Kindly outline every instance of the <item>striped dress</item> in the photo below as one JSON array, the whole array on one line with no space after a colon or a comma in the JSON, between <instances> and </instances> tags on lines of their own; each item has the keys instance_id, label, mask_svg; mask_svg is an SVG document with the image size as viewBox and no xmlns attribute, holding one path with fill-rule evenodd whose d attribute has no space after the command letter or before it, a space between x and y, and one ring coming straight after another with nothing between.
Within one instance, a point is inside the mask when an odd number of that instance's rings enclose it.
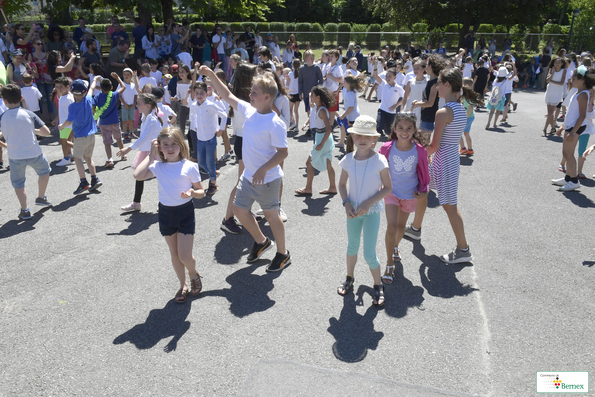
<instances>
[{"instance_id":1,"label":"striped dress","mask_svg":"<svg viewBox=\"0 0 595 397\"><path fill-rule=\"evenodd\" d=\"M460 165L459 146L459 141L461 137L467 121L466 111L461 103L457 102L449 102L444 105L451 108L453 112L453 121L445 126L442 136L439 149L435 153L430 168L430 188L437 190L440 205L450 204L457 205L457 195Z\"/></svg>"}]
</instances>

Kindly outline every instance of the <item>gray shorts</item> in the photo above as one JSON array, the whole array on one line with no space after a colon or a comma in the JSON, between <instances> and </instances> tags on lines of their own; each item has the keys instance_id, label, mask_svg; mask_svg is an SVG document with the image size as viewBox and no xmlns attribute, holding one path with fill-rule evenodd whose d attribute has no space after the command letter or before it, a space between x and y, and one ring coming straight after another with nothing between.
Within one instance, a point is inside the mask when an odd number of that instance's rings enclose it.
<instances>
[{"instance_id":1,"label":"gray shorts","mask_svg":"<svg viewBox=\"0 0 595 397\"><path fill-rule=\"evenodd\" d=\"M278 178L268 183L259 186L255 186L249 181L242 176L238 184L233 204L238 207L243 209L250 210L255 200L259 204L263 211L275 210L279 210L279 197L282 178Z\"/></svg>"}]
</instances>

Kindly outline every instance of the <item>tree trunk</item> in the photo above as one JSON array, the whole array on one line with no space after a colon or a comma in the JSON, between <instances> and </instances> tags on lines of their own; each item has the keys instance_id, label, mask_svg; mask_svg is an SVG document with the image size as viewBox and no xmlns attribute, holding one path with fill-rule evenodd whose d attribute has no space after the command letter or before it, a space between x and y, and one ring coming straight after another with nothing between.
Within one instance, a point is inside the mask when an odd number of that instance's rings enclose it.
<instances>
[{"instance_id":1,"label":"tree trunk","mask_svg":"<svg viewBox=\"0 0 595 397\"><path fill-rule=\"evenodd\" d=\"M168 21L169 18L174 19L173 6L173 0L161 0L162 7L163 21Z\"/></svg>"},{"instance_id":2,"label":"tree trunk","mask_svg":"<svg viewBox=\"0 0 595 397\"><path fill-rule=\"evenodd\" d=\"M569 0L565 0L567 1L564 1L564 5L561 11L560 16L558 23L558 25L561 25L562 23L567 10L569 2Z\"/></svg>"},{"instance_id":3,"label":"tree trunk","mask_svg":"<svg viewBox=\"0 0 595 397\"><path fill-rule=\"evenodd\" d=\"M146 6L145 2L141 1L138 1L137 5L138 15L141 20L142 26L146 26L152 22L152 18L151 14L149 10Z\"/></svg>"}]
</instances>

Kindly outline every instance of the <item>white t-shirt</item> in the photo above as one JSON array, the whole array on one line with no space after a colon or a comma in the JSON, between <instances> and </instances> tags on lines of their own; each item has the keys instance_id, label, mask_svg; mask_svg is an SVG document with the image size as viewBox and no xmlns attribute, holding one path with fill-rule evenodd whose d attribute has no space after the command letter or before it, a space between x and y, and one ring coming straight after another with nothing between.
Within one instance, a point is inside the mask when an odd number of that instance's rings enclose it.
<instances>
[{"instance_id":1,"label":"white t-shirt","mask_svg":"<svg viewBox=\"0 0 595 397\"><path fill-rule=\"evenodd\" d=\"M0 98L0 115L4 113L4 112L9 109L6 107L2 98Z\"/></svg>"},{"instance_id":2,"label":"white t-shirt","mask_svg":"<svg viewBox=\"0 0 595 397\"><path fill-rule=\"evenodd\" d=\"M360 116L360 113L357 101L357 92L355 90L346 92L343 98L344 100L344 106L345 110L351 107L355 108L346 116L347 121L354 122L357 117Z\"/></svg>"},{"instance_id":3,"label":"white t-shirt","mask_svg":"<svg viewBox=\"0 0 595 397\"><path fill-rule=\"evenodd\" d=\"M190 83L183 83L179 81L178 80L177 87L177 92L175 97L179 99L181 101L186 98L187 95L190 88ZM188 96L188 102L189 104L191 100L191 96ZM186 105L181 105L184 106Z\"/></svg>"},{"instance_id":4,"label":"white t-shirt","mask_svg":"<svg viewBox=\"0 0 595 397\"><path fill-rule=\"evenodd\" d=\"M182 52L178 54L178 59L186 65L191 69L192 69L192 55L191 55L187 52Z\"/></svg>"},{"instance_id":5,"label":"white t-shirt","mask_svg":"<svg viewBox=\"0 0 595 397\"><path fill-rule=\"evenodd\" d=\"M67 121L68 115L68 109L70 105L70 104L75 103L74 98L72 93L68 92L68 94L61 97L60 98L58 103L59 113L59 124L62 124Z\"/></svg>"},{"instance_id":6,"label":"white t-shirt","mask_svg":"<svg viewBox=\"0 0 595 397\"><path fill-rule=\"evenodd\" d=\"M217 53L220 54L224 54L225 50L224 51L224 46L226 39L224 35L220 36L216 34L212 36L212 45L217 48Z\"/></svg>"},{"instance_id":7,"label":"white t-shirt","mask_svg":"<svg viewBox=\"0 0 595 397\"><path fill-rule=\"evenodd\" d=\"M42 152L35 135L35 129L39 129L46 124L32 111L20 108L13 108L5 111L0 117L0 128L8 146L8 155L9 159L14 160L30 159L38 157Z\"/></svg>"},{"instance_id":8,"label":"white t-shirt","mask_svg":"<svg viewBox=\"0 0 595 397\"><path fill-rule=\"evenodd\" d=\"M144 76L139 79L139 88L141 91L146 84L150 84L154 87L158 87L157 82L154 77L146 77Z\"/></svg>"},{"instance_id":9,"label":"white t-shirt","mask_svg":"<svg viewBox=\"0 0 595 397\"><path fill-rule=\"evenodd\" d=\"M99 81L96 85L96 87L93 92L93 96L95 96L102 92L101 88L100 90L100 86ZM95 77L93 73L89 72L88 74L89 78L89 87L90 87L94 80L94 76Z\"/></svg>"},{"instance_id":10,"label":"white t-shirt","mask_svg":"<svg viewBox=\"0 0 595 397\"><path fill-rule=\"evenodd\" d=\"M339 66L335 64L334 66L329 66L327 69L326 75L327 77L323 85L327 88L332 92L334 92L338 90L339 86L339 82L338 82L334 80L329 77L328 78L329 74L335 77L336 78L342 78L343 76L340 66Z\"/></svg>"},{"instance_id":11,"label":"white t-shirt","mask_svg":"<svg viewBox=\"0 0 595 397\"><path fill-rule=\"evenodd\" d=\"M150 73L150 76L154 78L159 87L163 86L162 85L162 72L158 71L153 72L152 70Z\"/></svg>"},{"instance_id":12,"label":"white t-shirt","mask_svg":"<svg viewBox=\"0 0 595 397\"><path fill-rule=\"evenodd\" d=\"M342 168L347 171L349 178L349 199L355 210L364 201L370 198L383 188L380 172L384 169L389 167L385 156L376 153L368 159L364 160L354 160L355 151L345 155L339 164ZM376 212L382 212L383 208L383 200L381 200L370 207L369 213Z\"/></svg>"},{"instance_id":13,"label":"white t-shirt","mask_svg":"<svg viewBox=\"0 0 595 397\"><path fill-rule=\"evenodd\" d=\"M215 101L206 99L201 105L194 99L190 104L190 109L191 129L195 131L197 136L197 139L201 141L208 141L214 137L219 128L218 116L226 118L223 102L221 101Z\"/></svg>"},{"instance_id":14,"label":"white t-shirt","mask_svg":"<svg viewBox=\"0 0 595 397\"><path fill-rule=\"evenodd\" d=\"M409 73L406 75L400 72L397 72L395 79L396 84L402 87L404 87L408 81L409 77ZM414 76L415 76L414 73L410 73Z\"/></svg>"},{"instance_id":15,"label":"white t-shirt","mask_svg":"<svg viewBox=\"0 0 595 397\"><path fill-rule=\"evenodd\" d=\"M513 73L509 73L507 77L504 84L503 89L504 89L503 94L507 94L512 93L513 89L513 81L512 77Z\"/></svg>"},{"instance_id":16,"label":"white t-shirt","mask_svg":"<svg viewBox=\"0 0 595 397\"><path fill-rule=\"evenodd\" d=\"M408 73L413 70L412 60L408 59L403 67L403 70Z\"/></svg>"},{"instance_id":17,"label":"white t-shirt","mask_svg":"<svg viewBox=\"0 0 595 397\"><path fill-rule=\"evenodd\" d=\"M244 114L245 120L243 130L243 142L242 146L243 158L245 169L243 173L243 177L252 183L253 174L276 154L276 148L288 148L286 127L285 123L279 118L275 112L265 114L261 114L247 102L240 100L238 103L237 112ZM284 175L281 167L278 165L267 172L263 183L268 183L276 179L280 178Z\"/></svg>"},{"instance_id":18,"label":"white t-shirt","mask_svg":"<svg viewBox=\"0 0 595 397\"><path fill-rule=\"evenodd\" d=\"M141 125L139 138L129 147L133 150L146 151L151 151L151 146L152 140L157 139L159 133L163 128L167 124L162 125L156 115L152 112L144 119Z\"/></svg>"},{"instance_id":19,"label":"white t-shirt","mask_svg":"<svg viewBox=\"0 0 595 397\"><path fill-rule=\"evenodd\" d=\"M474 67L472 63L465 63L463 71L463 78L469 77L470 79L472 76L472 72L473 74Z\"/></svg>"},{"instance_id":20,"label":"white t-shirt","mask_svg":"<svg viewBox=\"0 0 595 397\"><path fill-rule=\"evenodd\" d=\"M396 84L392 87L384 80L380 86L378 86L382 88L382 102L380 108L382 110L389 113L394 114L396 113L396 109L390 110L389 107L393 106L398 100L404 96L404 91L402 87Z\"/></svg>"},{"instance_id":21,"label":"white t-shirt","mask_svg":"<svg viewBox=\"0 0 595 397\"><path fill-rule=\"evenodd\" d=\"M162 119L164 123L164 128L166 125L171 127L172 125L170 122L170 117L177 117L177 114L173 111L171 107L161 102L158 102L158 106L159 110L163 113L163 115Z\"/></svg>"},{"instance_id":22,"label":"white t-shirt","mask_svg":"<svg viewBox=\"0 0 595 397\"><path fill-rule=\"evenodd\" d=\"M289 100L287 96L283 95L278 95L273 102L279 111L280 115L279 116L284 123L287 129L289 126L291 117L290 113L290 109Z\"/></svg>"},{"instance_id":23,"label":"white t-shirt","mask_svg":"<svg viewBox=\"0 0 595 397\"><path fill-rule=\"evenodd\" d=\"M130 84L124 83L125 87L126 87L122 94L120 98L126 105L131 105L134 103L134 99L137 95L136 86L135 84L131 82ZM119 84L116 90L117 91L122 87Z\"/></svg>"},{"instance_id":24,"label":"white t-shirt","mask_svg":"<svg viewBox=\"0 0 595 397\"><path fill-rule=\"evenodd\" d=\"M189 190L193 184L201 181L199 169L197 164L185 159L175 162L167 162L155 161L149 166L149 170L158 179L158 186L159 202L164 205L169 206L179 206L187 203L193 199L191 197L183 199L180 194Z\"/></svg>"},{"instance_id":25,"label":"white t-shirt","mask_svg":"<svg viewBox=\"0 0 595 397\"><path fill-rule=\"evenodd\" d=\"M292 70L289 74L290 82L288 86L288 92L290 95L294 95L299 93L298 78L294 78L294 73Z\"/></svg>"},{"instance_id":26,"label":"white t-shirt","mask_svg":"<svg viewBox=\"0 0 595 397\"><path fill-rule=\"evenodd\" d=\"M38 88L33 86L26 87L21 87L21 94L26 104L26 109L34 112L40 110L39 103L39 99L41 99L42 95Z\"/></svg>"}]
</instances>

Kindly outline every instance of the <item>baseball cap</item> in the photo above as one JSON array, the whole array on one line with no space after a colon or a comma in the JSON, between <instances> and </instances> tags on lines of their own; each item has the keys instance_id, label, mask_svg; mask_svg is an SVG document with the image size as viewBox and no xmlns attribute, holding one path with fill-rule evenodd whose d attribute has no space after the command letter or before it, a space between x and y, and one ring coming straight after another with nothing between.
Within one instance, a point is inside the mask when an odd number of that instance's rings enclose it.
<instances>
[{"instance_id":1,"label":"baseball cap","mask_svg":"<svg viewBox=\"0 0 595 397\"><path fill-rule=\"evenodd\" d=\"M178 66L179 65L175 64L171 66L171 69L173 72L178 71Z\"/></svg>"},{"instance_id":2,"label":"baseball cap","mask_svg":"<svg viewBox=\"0 0 595 397\"><path fill-rule=\"evenodd\" d=\"M172 75L170 74L166 74L162 77L169 79L172 79Z\"/></svg>"},{"instance_id":3,"label":"baseball cap","mask_svg":"<svg viewBox=\"0 0 595 397\"><path fill-rule=\"evenodd\" d=\"M72 81L71 88L71 92L74 94L82 94L88 90L88 82L80 79L79 79Z\"/></svg>"},{"instance_id":4,"label":"baseball cap","mask_svg":"<svg viewBox=\"0 0 595 397\"><path fill-rule=\"evenodd\" d=\"M92 33L90 34L94 33L92 29L88 27L85 28L85 33Z\"/></svg>"}]
</instances>

